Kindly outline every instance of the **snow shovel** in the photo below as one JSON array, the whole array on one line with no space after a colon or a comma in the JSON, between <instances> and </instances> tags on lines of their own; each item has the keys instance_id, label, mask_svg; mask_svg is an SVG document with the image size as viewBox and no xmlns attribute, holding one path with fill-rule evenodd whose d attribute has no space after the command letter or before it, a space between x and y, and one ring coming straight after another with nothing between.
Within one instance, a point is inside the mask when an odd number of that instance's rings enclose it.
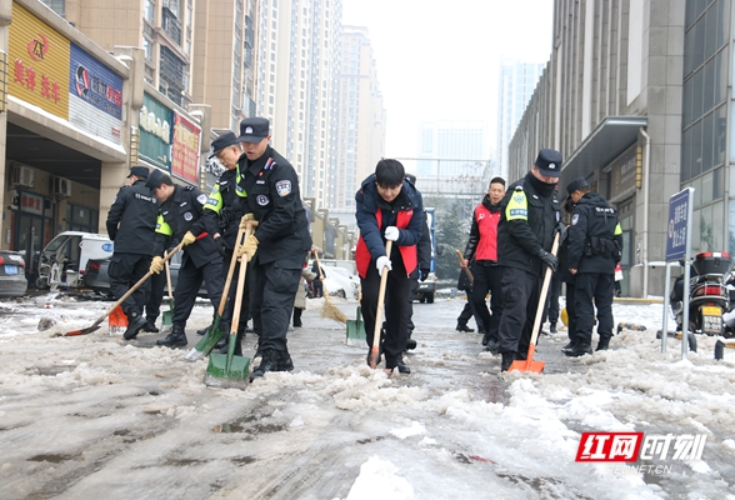
<instances>
[{"instance_id":1,"label":"snow shovel","mask_svg":"<svg viewBox=\"0 0 735 500\"><path fill-rule=\"evenodd\" d=\"M362 319L361 308L359 305L356 309L356 320L347 320L346 325L346 345L363 345L366 340L366 333L364 327L364 323ZM362 292L360 287L358 299L358 304L361 303L362 297Z\"/></svg>"},{"instance_id":2,"label":"snow shovel","mask_svg":"<svg viewBox=\"0 0 735 500\"><path fill-rule=\"evenodd\" d=\"M170 262L166 261L165 266L169 304L169 310L162 313L162 321L161 325L162 329L166 326L172 326L173 315L174 307L174 302L169 263Z\"/></svg>"},{"instance_id":3,"label":"snow shovel","mask_svg":"<svg viewBox=\"0 0 735 500\"><path fill-rule=\"evenodd\" d=\"M526 360L517 360L512 363L508 371L517 371L537 373L542 373L546 362L538 361L533 361L536 343L540 329L548 290L551 281L552 273L552 269L547 265L542 288L536 313L533 327L532 336L529 346ZM551 251L552 255L556 256L559 244L559 233L557 233L554 239Z\"/></svg>"},{"instance_id":4,"label":"snow shovel","mask_svg":"<svg viewBox=\"0 0 735 500\"><path fill-rule=\"evenodd\" d=\"M381 276L375 322L372 346L369 355L369 366L374 369L375 369L378 363L380 355L380 345L381 341L380 337L380 333L382 325L382 319L387 279L389 271L385 271ZM393 241L389 239L386 244L386 256L390 257Z\"/></svg>"},{"instance_id":5,"label":"snow shovel","mask_svg":"<svg viewBox=\"0 0 735 500\"><path fill-rule=\"evenodd\" d=\"M474 278L469 268L470 267L465 267L464 270L469 280L471 285L475 284L474 283ZM464 259L463 255L459 249L456 249L456 252L460 261L460 263L464 263Z\"/></svg>"},{"instance_id":6,"label":"snow shovel","mask_svg":"<svg viewBox=\"0 0 735 500\"><path fill-rule=\"evenodd\" d=\"M238 229L238 232L223 292L217 312L212 325L207 331L205 335L185 357L186 361L196 361L204 357L209 354L225 333L221 331L219 327L227 300L237 261L237 251L244 240L250 234L251 228L257 226L257 221L248 221L248 226L246 230ZM246 220L242 218L242 223ZM234 323L236 327L238 323Z\"/></svg>"},{"instance_id":7,"label":"snow shovel","mask_svg":"<svg viewBox=\"0 0 735 500\"><path fill-rule=\"evenodd\" d=\"M250 358L234 355L237 341L237 333L241 310L248 260L248 256L244 254L241 259L233 315L230 330L228 349L227 355L216 353L210 355L209 362L204 379L204 384L208 386L245 389L249 384L248 378L249 376ZM246 236L250 234L251 225L247 225Z\"/></svg>"},{"instance_id":8,"label":"snow shovel","mask_svg":"<svg viewBox=\"0 0 735 500\"><path fill-rule=\"evenodd\" d=\"M134 285L114 304L99 318L90 326L83 329L70 331L63 334L59 334L58 336L76 336L89 334L99 329L103 321L119 306L139 288L145 281L149 279L152 274L150 270ZM165 264L175 253L183 248L183 241L169 254L163 259Z\"/></svg>"},{"instance_id":9,"label":"snow shovel","mask_svg":"<svg viewBox=\"0 0 735 500\"><path fill-rule=\"evenodd\" d=\"M110 335L120 335L126 330L129 325L128 319L121 306L117 306L114 310L108 317L108 323L109 331Z\"/></svg>"}]
</instances>

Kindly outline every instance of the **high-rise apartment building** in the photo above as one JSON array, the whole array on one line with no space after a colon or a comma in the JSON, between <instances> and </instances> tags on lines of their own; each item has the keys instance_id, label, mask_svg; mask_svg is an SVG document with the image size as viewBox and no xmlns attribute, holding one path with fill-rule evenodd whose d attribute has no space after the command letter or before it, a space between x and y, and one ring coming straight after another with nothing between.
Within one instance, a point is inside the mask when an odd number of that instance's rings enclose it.
<instances>
[{"instance_id":1,"label":"high-rise apartment building","mask_svg":"<svg viewBox=\"0 0 735 500\"><path fill-rule=\"evenodd\" d=\"M194 31L194 0L147 0L135 2L111 2L100 0L43 0L46 4L67 21L108 51L112 51L115 46L125 45L145 48L145 80L176 104L184 108L193 102L191 91L191 66Z\"/></svg>"},{"instance_id":2,"label":"high-rise apartment building","mask_svg":"<svg viewBox=\"0 0 735 500\"><path fill-rule=\"evenodd\" d=\"M508 146L515 130L535 89L537 83L543 71L545 64L537 64L514 61L501 62L498 96L498 118L496 163L500 170L500 175L508 179Z\"/></svg>"},{"instance_id":3,"label":"high-rise apartment building","mask_svg":"<svg viewBox=\"0 0 735 500\"><path fill-rule=\"evenodd\" d=\"M468 162L455 160L483 160L487 158L488 152L488 137L486 124L481 121L426 121L419 124L419 151L418 172L419 176L429 175L443 177L452 177L466 173ZM440 162L431 160L445 160Z\"/></svg>"},{"instance_id":4,"label":"high-rise apartment building","mask_svg":"<svg viewBox=\"0 0 735 500\"><path fill-rule=\"evenodd\" d=\"M339 91L339 109L337 151L337 159L333 189L328 193L327 204L330 208L346 209L354 207L354 195L363 179L373 172L376 164L384 154L386 116L377 76L377 70L367 28L363 27L345 26L342 31L340 64L341 68Z\"/></svg>"},{"instance_id":5,"label":"high-rise apartment building","mask_svg":"<svg viewBox=\"0 0 735 500\"><path fill-rule=\"evenodd\" d=\"M254 72L255 66L257 0L209 0L197 2L195 12L195 26L192 85L192 95L195 102L211 105L211 127L217 129L230 129L237 132L241 119L256 115L255 94L256 85Z\"/></svg>"},{"instance_id":6,"label":"high-rise apartment building","mask_svg":"<svg viewBox=\"0 0 735 500\"><path fill-rule=\"evenodd\" d=\"M317 206L325 204L337 176L334 166L336 159L338 71L339 50L342 10L342 0L260 0L258 24L258 53L256 67L258 84L256 99L257 114L271 120L272 145L291 162L300 176L302 196L316 198Z\"/></svg>"}]
</instances>

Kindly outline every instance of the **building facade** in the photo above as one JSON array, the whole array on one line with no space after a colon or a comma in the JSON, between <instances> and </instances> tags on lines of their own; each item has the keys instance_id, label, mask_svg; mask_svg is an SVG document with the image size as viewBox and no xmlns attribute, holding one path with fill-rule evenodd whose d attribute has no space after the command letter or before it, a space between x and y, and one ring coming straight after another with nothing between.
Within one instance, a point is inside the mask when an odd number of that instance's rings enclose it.
<instances>
[{"instance_id":1,"label":"building facade","mask_svg":"<svg viewBox=\"0 0 735 500\"><path fill-rule=\"evenodd\" d=\"M539 148L548 147L560 150L565 158L560 185L561 189L575 177L585 177L593 189L604 195L617 208L623 230L625 248L621 262L624 270L623 293L635 296L665 295L662 268L653 264L664 259L669 197L689 182L681 176L682 168L690 168L693 152L684 142L704 132L704 127L714 126L713 109L723 111L722 98L712 98L707 112L702 101L684 121L682 110L704 96L702 88L685 97L685 20L700 19L703 11L712 8L721 13L720 22L730 27L730 0L695 2L680 0L611 0L603 2L560 0L555 2L553 48L551 57L511 142L509 153L511 181L523 176L531 166ZM713 61L712 72L720 54L731 42L728 35L720 45L705 57L705 49L698 53L687 79L704 78L694 74ZM714 147L714 134L709 133L711 152ZM719 32L715 22L711 21L715 38ZM714 93L715 78L707 80ZM730 70L717 74L729 79ZM701 182L704 177L700 168L696 173ZM710 170L715 169L714 156L710 162Z\"/></svg>"},{"instance_id":2,"label":"building facade","mask_svg":"<svg viewBox=\"0 0 735 500\"><path fill-rule=\"evenodd\" d=\"M330 191L327 201L328 207L340 209L354 209L354 196L363 179L373 172L378 161L384 156L386 116L377 75L377 70L367 28L362 27L344 26L341 41L338 132L337 139L337 159L334 182L334 189Z\"/></svg>"},{"instance_id":3,"label":"building facade","mask_svg":"<svg viewBox=\"0 0 735 500\"><path fill-rule=\"evenodd\" d=\"M258 52L256 66L257 90L255 98L257 114L271 120L272 139L271 144L292 163L300 177L302 195L315 198L318 206L324 206L339 174L336 170L338 89L342 0L260 0L258 19Z\"/></svg>"},{"instance_id":4,"label":"building facade","mask_svg":"<svg viewBox=\"0 0 735 500\"><path fill-rule=\"evenodd\" d=\"M527 63L515 61L508 61L501 63L498 93L498 119L497 132L496 163L499 168L499 174L506 179L508 175L508 146L514 131L519 123L544 68L544 64Z\"/></svg>"}]
</instances>

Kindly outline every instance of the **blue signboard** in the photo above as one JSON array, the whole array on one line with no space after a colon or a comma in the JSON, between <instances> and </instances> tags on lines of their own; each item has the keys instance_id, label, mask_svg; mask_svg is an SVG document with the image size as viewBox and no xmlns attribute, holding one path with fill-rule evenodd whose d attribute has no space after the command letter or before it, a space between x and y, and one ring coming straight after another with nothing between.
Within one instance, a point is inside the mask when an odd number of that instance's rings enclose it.
<instances>
[{"instance_id":1,"label":"blue signboard","mask_svg":"<svg viewBox=\"0 0 735 500\"><path fill-rule=\"evenodd\" d=\"M690 229L690 217L693 199L693 188L687 188L671 197L669 204L669 213L667 233L666 256L666 261L680 260L685 258L687 251L687 233Z\"/></svg>"},{"instance_id":2,"label":"blue signboard","mask_svg":"<svg viewBox=\"0 0 735 500\"><path fill-rule=\"evenodd\" d=\"M122 94L123 82L122 78L102 63L71 42L70 61L70 75L69 92L117 119L122 119Z\"/></svg>"}]
</instances>

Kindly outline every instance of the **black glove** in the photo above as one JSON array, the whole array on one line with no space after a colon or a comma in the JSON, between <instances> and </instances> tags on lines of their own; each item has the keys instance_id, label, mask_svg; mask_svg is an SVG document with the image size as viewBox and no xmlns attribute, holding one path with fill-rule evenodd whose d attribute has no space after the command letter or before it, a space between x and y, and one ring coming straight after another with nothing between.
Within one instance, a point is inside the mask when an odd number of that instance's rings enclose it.
<instances>
[{"instance_id":1,"label":"black glove","mask_svg":"<svg viewBox=\"0 0 735 500\"><path fill-rule=\"evenodd\" d=\"M558 264L558 260L556 256L546 251L542 247L537 254L537 257L545 264L551 268L552 272L556 271Z\"/></svg>"},{"instance_id":2,"label":"black glove","mask_svg":"<svg viewBox=\"0 0 735 500\"><path fill-rule=\"evenodd\" d=\"M424 282L428 277L428 276L430 273L430 269L420 269L420 281Z\"/></svg>"},{"instance_id":3,"label":"black glove","mask_svg":"<svg viewBox=\"0 0 735 500\"><path fill-rule=\"evenodd\" d=\"M557 223L555 230L555 232L558 232L560 236L559 239L559 244L563 243L567 236L567 231L566 226L563 220Z\"/></svg>"}]
</instances>

